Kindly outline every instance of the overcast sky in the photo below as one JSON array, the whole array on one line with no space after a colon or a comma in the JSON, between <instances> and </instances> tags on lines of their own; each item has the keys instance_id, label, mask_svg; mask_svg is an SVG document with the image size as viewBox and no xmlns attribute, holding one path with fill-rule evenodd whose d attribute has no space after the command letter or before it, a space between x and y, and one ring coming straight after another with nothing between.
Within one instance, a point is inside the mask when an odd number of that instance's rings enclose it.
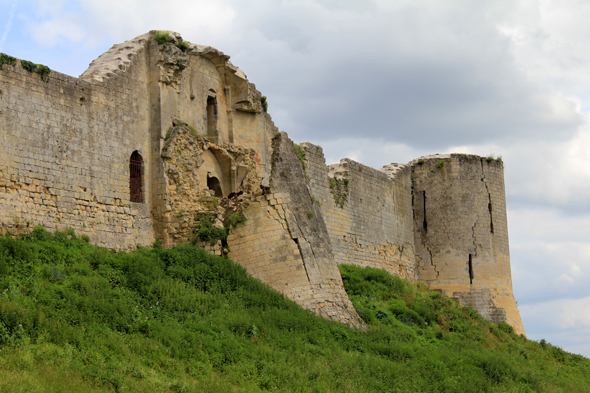
<instances>
[{"instance_id":1,"label":"overcast sky","mask_svg":"<svg viewBox=\"0 0 590 393\"><path fill-rule=\"evenodd\" d=\"M54 70L78 77L91 61L113 45L157 28L176 31L192 43L210 45L226 53L268 99L269 110L277 126L297 142L311 142L322 145L329 164L347 157L377 168L392 162L404 163L424 154L452 152L501 155L504 160L514 292L528 337L537 340L543 338L571 352L590 355L590 104L590 1L537 0L451 1L439 0L298 0L198 1L104 0L68 1L0 0L0 52L48 66Z\"/></svg>"}]
</instances>

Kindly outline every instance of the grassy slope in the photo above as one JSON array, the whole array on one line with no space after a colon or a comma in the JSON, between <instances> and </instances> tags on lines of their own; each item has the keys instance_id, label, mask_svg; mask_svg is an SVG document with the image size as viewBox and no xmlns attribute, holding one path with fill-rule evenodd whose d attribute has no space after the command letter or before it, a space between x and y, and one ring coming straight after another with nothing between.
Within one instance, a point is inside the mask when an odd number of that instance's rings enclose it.
<instances>
[{"instance_id":1,"label":"grassy slope","mask_svg":"<svg viewBox=\"0 0 590 393\"><path fill-rule=\"evenodd\" d=\"M0 237L0 392L119 391L196 391L213 392L270 390L279 391L519 392L590 392L590 360L570 354L548 344L529 341L512 333L509 325L488 323L472 310L462 307L419 284L412 284L377 270L341 266L344 282L353 303L370 327L366 332L355 332L340 324L317 317L247 275L241 267L189 245L164 251L141 249L131 253L114 253L87 244L70 233L50 234L40 229L18 240Z\"/></svg>"}]
</instances>

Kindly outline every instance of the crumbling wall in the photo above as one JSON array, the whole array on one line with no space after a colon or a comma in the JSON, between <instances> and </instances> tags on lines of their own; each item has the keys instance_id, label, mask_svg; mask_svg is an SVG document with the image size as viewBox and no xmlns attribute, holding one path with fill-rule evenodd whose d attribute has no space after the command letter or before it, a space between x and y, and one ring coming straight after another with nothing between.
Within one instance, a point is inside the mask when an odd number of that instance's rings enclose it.
<instances>
[{"instance_id":1,"label":"crumbling wall","mask_svg":"<svg viewBox=\"0 0 590 393\"><path fill-rule=\"evenodd\" d=\"M453 154L427 157L412 162L414 221L415 244L419 278L429 283L432 289L439 289L464 304L475 308L485 317L496 322L505 321L514 327L519 334L524 332L512 291L502 162L471 155Z\"/></svg>"},{"instance_id":2,"label":"crumbling wall","mask_svg":"<svg viewBox=\"0 0 590 393\"><path fill-rule=\"evenodd\" d=\"M129 161L132 153L138 150L144 161L143 190L147 191L151 185L149 164L151 157L148 90L146 79L148 67L139 38L125 53L128 59L134 58L133 62L101 79L77 79L52 71L48 82L42 81L38 74L24 70L18 61L13 65L4 64L0 76L0 229L12 233L28 231L36 225L45 225L49 230L72 228L80 235L87 235L93 243L115 249L131 249L137 245L148 246L154 241L154 231L149 209L150 193L144 192L144 203L130 202L129 183Z\"/></svg>"},{"instance_id":3,"label":"crumbling wall","mask_svg":"<svg viewBox=\"0 0 590 393\"><path fill-rule=\"evenodd\" d=\"M166 210L161 217L164 224L157 235L164 245L169 246L186 243L190 241L203 246L210 246L208 239L196 238L199 221L206 220L218 229L228 228L228 219L231 214L240 212L237 196L241 195L240 201L247 201L261 192L260 185L262 176L254 159L254 152L248 148L231 145L218 145L199 135L180 120L175 120L175 126L170 127L162 149L163 171L167 181L163 198ZM222 248L221 239L213 239L215 247L210 250L221 255Z\"/></svg>"},{"instance_id":4,"label":"crumbling wall","mask_svg":"<svg viewBox=\"0 0 590 393\"><path fill-rule=\"evenodd\" d=\"M363 267L369 266L386 270L401 277L416 280L413 239L411 192L411 172L409 168L403 168L390 178L387 173L368 167L348 159L343 159L340 163L326 167L322 148L308 143L303 143L305 169L310 179L312 193L325 219L334 255L338 264L350 264Z\"/></svg>"},{"instance_id":5,"label":"crumbling wall","mask_svg":"<svg viewBox=\"0 0 590 393\"><path fill-rule=\"evenodd\" d=\"M333 256L329 238L321 210L313 200L306 175L294 149L292 142L285 133L278 133L273 140L272 172L270 180L270 188L273 193L259 199L245 211L248 221L229 234L228 242L231 249L230 257L247 268L250 273L267 283L304 307L313 311L319 315L358 327L363 325L352 304L345 293L340 274Z\"/></svg>"}]
</instances>

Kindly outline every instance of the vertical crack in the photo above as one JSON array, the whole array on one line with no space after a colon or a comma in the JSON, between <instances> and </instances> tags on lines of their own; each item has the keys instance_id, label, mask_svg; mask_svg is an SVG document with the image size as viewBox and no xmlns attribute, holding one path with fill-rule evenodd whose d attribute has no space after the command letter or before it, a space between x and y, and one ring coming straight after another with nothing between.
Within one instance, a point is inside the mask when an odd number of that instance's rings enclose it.
<instances>
[{"instance_id":1,"label":"vertical crack","mask_svg":"<svg viewBox=\"0 0 590 393\"><path fill-rule=\"evenodd\" d=\"M423 197L423 228L425 232L427 232L427 228L426 209L426 198L425 191L422 191Z\"/></svg>"},{"instance_id":2,"label":"vertical crack","mask_svg":"<svg viewBox=\"0 0 590 393\"><path fill-rule=\"evenodd\" d=\"M490 192L485 178L485 174L483 164L483 159L481 160L482 170L482 177L481 179L484 184L485 188L488 195L488 207L490 218L490 231L493 235L494 231L493 221L492 208L491 194Z\"/></svg>"}]
</instances>

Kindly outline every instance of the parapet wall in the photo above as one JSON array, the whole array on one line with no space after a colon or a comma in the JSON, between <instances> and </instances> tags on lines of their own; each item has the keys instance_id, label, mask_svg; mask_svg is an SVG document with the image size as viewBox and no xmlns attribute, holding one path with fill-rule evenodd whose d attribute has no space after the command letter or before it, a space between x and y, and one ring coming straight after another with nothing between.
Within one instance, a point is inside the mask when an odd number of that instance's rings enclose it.
<instances>
[{"instance_id":1,"label":"parapet wall","mask_svg":"<svg viewBox=\"0 0 590 393\"><path fill-rule=\"evenodd\" d=\"M349 264L364 267L373 267L383 269L406 279L415 280L417 276L415 268L411 189L411 168L402 168L392 179L382 172L348 159L343 159L340 163L326 167L322 148L305 142L301 145L305 153L304 160L313 195L323 213L329 234L334 255L338 264Z\"/></svg>"},{"instance_id":2,"label":"parapet wall","mask_svg":"<svg viewBox=\"0 0 590 393\"><path fill-rule=\"evenodd\" d=\"M52 71L49 82L42 81L38 74L24 70L20 65L4 65L0 75L0 229L14 233L27 231L36 225L44 225L49 229L73 228L79 234L88 235L93 243L116 249L133 248L137 245L150 245L154 240L153 224L146 204L131 203L129 197L129 157L133 151L139 151L148 165L150 159L148 87L142 75L146 72L146 63L137 60L126 72L115 75L106 82L91 83ZM145 189L150 187L150 166L145 164Z\"/></svg>"}]
</instances>

